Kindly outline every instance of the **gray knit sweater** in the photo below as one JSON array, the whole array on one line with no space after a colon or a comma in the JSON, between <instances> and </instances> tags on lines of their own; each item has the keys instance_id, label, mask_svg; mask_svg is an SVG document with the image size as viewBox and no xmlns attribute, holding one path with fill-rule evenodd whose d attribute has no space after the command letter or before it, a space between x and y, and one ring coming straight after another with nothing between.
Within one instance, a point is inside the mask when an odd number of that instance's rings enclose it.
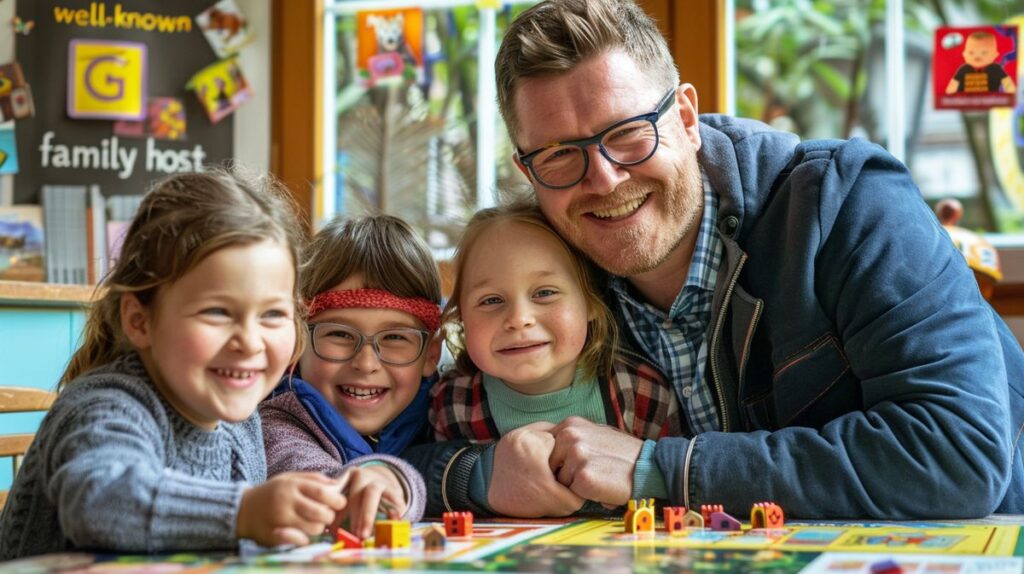
<instances>
[{"instance_id":1,"label":"gray knit sweater","mask_svg":"<svg viewBox=\"0 0 1024 574\"><path fill-rule=\"evenodd\" d=\"M0 560L73 549L95 549L122 552L159 552L180 549L200 550L236 548L236 519L243 487L266 479L266 467L258 413L238 424L221 423L214 431L204 431L184 419L156 392L138 356L131 353L68 384L46 416L17 476L0 519Z\"/></svg>"},{"instance_id":2,"label":"gray knit sweater","mask_svg":"<svg viewBox=\"0 0 1024 574\"><path fill-rule=\"evenodd\" d=\"M414 522L421 520L424 512L426 492L422 476L414 467L399 458L385 454L372 454L345 461L342 455L309 413L292 392L286 392L265 401L258 407L262 419L267 465L270 476L289 471L319 471L331 476L338 476L346 467L376 461L387 463L403 483L407 496L407 510L402 519Z\"/></svg>"}]
</instances>

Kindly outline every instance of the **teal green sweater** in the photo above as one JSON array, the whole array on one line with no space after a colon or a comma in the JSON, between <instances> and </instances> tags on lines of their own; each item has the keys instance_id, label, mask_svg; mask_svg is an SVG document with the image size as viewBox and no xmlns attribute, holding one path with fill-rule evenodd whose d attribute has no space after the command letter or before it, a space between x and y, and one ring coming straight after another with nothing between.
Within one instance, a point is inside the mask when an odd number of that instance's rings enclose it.
<instances>
[{"instance_id":1,"label":"teal green sweater","mask_svg":"<svg viewBox=\"0 0 1024 574\"><path fill-rule=\"evenodd\" d=\"M606 412L597 380L583 380L578 372L574 382L567 388L541 395L527 395L513 389L499 379L484 374L482 380L493 421L501 435L526 425L540 421L545 421L557 424L571 416L582 417L596 424L607 424ZM663 477L653 461L655 441L645 440L634 471L633 498L669 498ZM483 452L474 467L470 495L474 502L488 509L487 498L493 468L494 446Z\"/></svg>"}]
</instances>

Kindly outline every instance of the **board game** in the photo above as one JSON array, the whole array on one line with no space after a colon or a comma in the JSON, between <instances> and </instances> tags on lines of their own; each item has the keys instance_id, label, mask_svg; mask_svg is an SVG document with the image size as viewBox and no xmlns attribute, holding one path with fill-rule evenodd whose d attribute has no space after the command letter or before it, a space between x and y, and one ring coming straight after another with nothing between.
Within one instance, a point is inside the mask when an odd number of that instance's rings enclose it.
<instances>
[{"instance_id":1,"label":"board game","mask_svg":"<svg viewBox=\"0 0 1024 574\"><path fill-rule=\"evenodd\" d=\"M507 520L474 523L471 537L449 537L442 549L426 551L423 538L434 522L412 525L409 547L393 549L368 547L332 549L333 543L326 542L290 549L252 551L233 556L186 554L159 557L113 556L78 554L56 555L0 564L0 574L32 572L47 574L55 572L101 574L105 572L129 573L254 574L269 572L443 571L616 572L741 572L783 574L876 574L880 564L896 564L903 574L1024 573L1024 546L1020 523L904 522L900 523L794 522L772 530L748 528L729 532L695 529L670 534L660 530L627 535L622 520Z\"/></svg>"}]
</instances>

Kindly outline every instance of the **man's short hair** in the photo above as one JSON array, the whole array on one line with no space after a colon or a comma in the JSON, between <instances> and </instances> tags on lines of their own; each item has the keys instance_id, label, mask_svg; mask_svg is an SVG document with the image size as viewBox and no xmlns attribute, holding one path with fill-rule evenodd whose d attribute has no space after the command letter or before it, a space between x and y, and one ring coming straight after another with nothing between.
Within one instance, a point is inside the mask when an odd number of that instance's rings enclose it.
<instances>
[{"instance_id":1,"label":"man's short hair","mask_svg":"<svg viewBox=\"0 0 1024 574\"><path fill-rule=\"evenodd\" d=\"M519 129L514 108L514 95L517 81L523 77L553 75L569 71L588 58L606 52L620 50L630 56L652 81L662 84L658 89L666 89L679 84L679 74L667 44L653 20L632 0L546 0L525 11L511 24L496 56L496 75L499 110L514 141Z\"/></svg>"}]
</instances>

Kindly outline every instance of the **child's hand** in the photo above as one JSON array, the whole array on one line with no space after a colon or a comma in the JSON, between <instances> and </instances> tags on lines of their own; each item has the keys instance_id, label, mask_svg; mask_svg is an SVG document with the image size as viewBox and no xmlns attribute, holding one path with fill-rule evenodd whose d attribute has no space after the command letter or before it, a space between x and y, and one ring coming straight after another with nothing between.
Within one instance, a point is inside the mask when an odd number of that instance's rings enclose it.
<instances>
[{"instance_id":1,"label":"child's hand","mask_svg":"<svg viewBox=\"0 0 1024 574\"><path fill-rule=\"evenodd\" d=\"M297 472L278 475L260 485L243 490L237 521L236 533L239 538L247 538L265 546L288 544L304 545L309 543L311 536L319 534L333 521L337 512L346 506L346 498L342 492L344 485L340 479L332 479L319 473L309 472Z\"/></svg>"},{"instance_id":2,"label":"child's hand","mask_svg":"<svg viewBox=\"0 0 1024 574\"><path fill-rule=\"evenodd\" d=\"M348 502L344 510L338 514L335 526L341 523L347 516L349 520L349 531L362 540L371 536L378 511L385 511L389 519L399 519L406 511L405 493L400 481L389 465L373 465L362 467L350 468L340 477Z\"/></svg>"}]
</instances>

